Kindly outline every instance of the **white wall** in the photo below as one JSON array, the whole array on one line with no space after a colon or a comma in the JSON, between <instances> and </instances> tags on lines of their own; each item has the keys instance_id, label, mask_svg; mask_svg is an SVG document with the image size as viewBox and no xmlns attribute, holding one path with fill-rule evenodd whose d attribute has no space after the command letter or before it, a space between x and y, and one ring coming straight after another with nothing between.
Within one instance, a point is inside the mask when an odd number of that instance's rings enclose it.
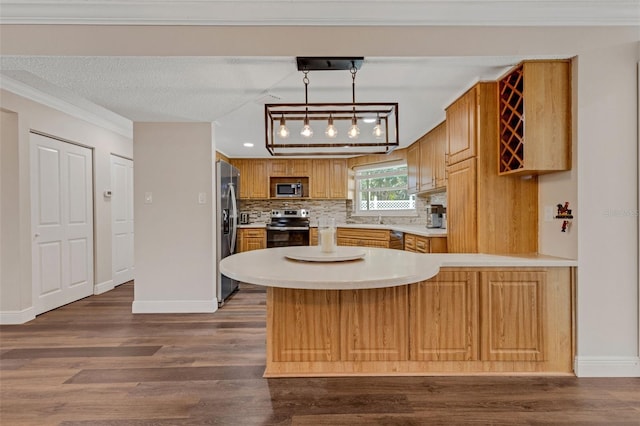
<instances>
[{"instance_id":1,"label":"white wall","mask_svg":"<svg viewBox=\"0 0 640 426\"><path fill-rule=\"evenodd\" d=\"M101 197L103 190L110 187L110 154L114 153L129 158L133 156L132 140L119 134L5 90L0 91L0 107L3 111L2 152L2 182L1 207L3 224L2 229L2 272L0 284L0 323L21 323L33 318L32 313L30 193L29 132L34 130L89 147L93 149L94 177L94 227L95 262L94 279L96 286L107 287L111 279L112 270L111 259L111 205L108 199ZM3 128L7 120L14 130Z\"/></svg>"},{"instance_id":2,"label":"white wall","mask_svg":"<svg viewBox=\"0 0 640 426\"><path fill-rule=\"evenodd\" d=\"M160 312L213 312L218 308L215 293L215 253L213 233L213 186L215 150L213 144L213 131L211 123L134 123L134 153L136 161L134 177L134 221L136 225L135 247L136 273L133 312L139 313ZM199 193L205 193L206 204L198 204ZM145 203L145 193L152 193L152 203Z\"/></svg>"},{"instance_id":3,"label":"white wall","mask_svg":"<svg viewBox=\"0 0 640 426\"><path fill-rule=\"evenodd\" d=\"M640 42L630 40L583 52L578 56L578 210L580 225L578 232L578 291L577 370L580 375L640 375L640 361L638 353L638 133L637 66Z\"/></svg>"}]
</instances>

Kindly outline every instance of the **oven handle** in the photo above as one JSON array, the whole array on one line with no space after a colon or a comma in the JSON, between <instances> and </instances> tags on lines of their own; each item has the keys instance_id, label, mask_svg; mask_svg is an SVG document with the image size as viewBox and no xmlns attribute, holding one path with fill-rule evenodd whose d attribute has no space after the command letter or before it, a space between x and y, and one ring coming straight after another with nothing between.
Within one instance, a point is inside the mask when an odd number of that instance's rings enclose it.
<instances>
[{"instance_id":1,"label":"oven handle","mask_svg":"<svg viewBox=\"0 0 640 426\"><path fill-rule=\"evenodd\" d=\"M307 227L273 227L267 226L267 230L276 231L302 231L309 230L309 228Z\"/></svg>"}]
</instances>

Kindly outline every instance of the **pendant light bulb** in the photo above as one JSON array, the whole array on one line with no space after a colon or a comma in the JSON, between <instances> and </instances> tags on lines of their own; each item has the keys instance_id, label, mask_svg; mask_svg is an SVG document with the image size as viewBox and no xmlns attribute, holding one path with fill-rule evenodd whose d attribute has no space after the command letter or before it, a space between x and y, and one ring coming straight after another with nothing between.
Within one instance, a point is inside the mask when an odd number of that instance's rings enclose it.
<instances>
[{"instance_id":1,"label":"pendant light bulb","mask_svg":"<svg viewBox=\"0 0 640 426\"><path fill-rule=\"evenodd\" d=\"M355 116L352 119L352 124L347 133L347 134L350 139L354 139L357 138L360 133L360 130L357 125L357 120Z\"/></svg>"},{"instance_id":2,"label":"pendant light bulb","mask_svg":"<svg viewBox=\"0 0 640 426\"><path fill-rule=\"evenodd\" d=\"M373 129L373 133L374 137L378 139L384 136L384 130L381 125L381 120L379 116L377 118L376 124Z\"/></svg>"},{"instance_id":3,"label":"pendant light bulb","mask_svg":"<svg viewBox=\"0 0 640 426\"><path fill-rule=\"evenodd\" d=\"M328 121L328 125L325 132L325 135L330 138L334 138L337 136L338 132L336 128L333 123L333 119L331 113Z\"/></svg>"},{"instance_id":4,"label":"pendant light bulb","mask_svg":"<svg viewBox=\"0 0 640 426\"><path fill-rule=\"evenodd\" d=\"M280 125L278 130L278 134L280 138L285 139L289 137L290 133L290 132L286 125L284 117L281 117L280 121Z\"/></svg>"},{"instance_id":5,"label":"pendant light bulb","mask_svg":"<svg viewBox=\"0 0 640 426\"><path fill-rule=\"evenodd\" d=\"M303 127L301 131L301 135L306 138L310 138L313 134L313 130L309 124L309 121L308 116L305 116L304 123Z\"/></svg>"}]
</instances>

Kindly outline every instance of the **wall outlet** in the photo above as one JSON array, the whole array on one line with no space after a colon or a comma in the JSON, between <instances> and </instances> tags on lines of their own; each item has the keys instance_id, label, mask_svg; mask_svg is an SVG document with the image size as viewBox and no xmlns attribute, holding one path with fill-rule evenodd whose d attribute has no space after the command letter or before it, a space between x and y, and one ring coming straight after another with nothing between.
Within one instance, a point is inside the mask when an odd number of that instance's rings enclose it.
<instances>
[{"instance_id":1,"label":"wall outlet","mask_svg":"<svg viewBox=\"0 0 640 426\"><path fill-rule=\"evenodd\" d=\"M153 201L152 192L145 192L144 199L144 203L147 204L152 204Z\"/></svg>"},{"instance_id":2,"label":"wall outlet","mask_svg":"<svg viewBox=\"0 0 640 426\"><path fill-rule=\"evenodd\" d=\"M206 204L206 193L204 192L200 192L198 196L198 203L201 204Z\"/></svg>"}]
</instances>

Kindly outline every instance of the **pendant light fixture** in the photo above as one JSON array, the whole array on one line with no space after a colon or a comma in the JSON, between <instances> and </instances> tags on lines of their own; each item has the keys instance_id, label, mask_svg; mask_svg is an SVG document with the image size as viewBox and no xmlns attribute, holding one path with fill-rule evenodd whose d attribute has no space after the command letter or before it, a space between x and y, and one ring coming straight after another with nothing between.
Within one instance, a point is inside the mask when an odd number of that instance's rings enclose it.
<instances>
[{"instance_id":1,"label":"pendant light fixture","mask_svg":"<svg viewBox=\"0 0 640 426\"><path fill-rule=\"evenodd\" d=\"M348 135L349 139L355 139L360 135L360 130L357 125L356 107L355 98L355 79L357 71L357 67L353 66L350 71L352 76L352 97L353 111L352 122L351 126L348 131Z\"/></svg>"},{"instance_id":2,"label":"pendant light fixture","mask_svg":"<svg viewBox=\"0 0 640 426\"><path fill-rule=\"evenodd\" d=\"M283 139L289 138L290 132L286 125L285 120L283 114L280 119L280 123L278 131L278 136Z\"/></svg>"},{"instance_id":3,"label":"pendant light fixture","mask_svg":"<svg viewBox=\"0 0 640 426\"><path fill-rule=\"evenodd\" d=\"M313 130L309 124L308 109L308 86L309 82L308 75L309 70L305 70L304 72L303 82L305 86L305 114L303 123L303 127L300 134L305 138L309 138L313 136Z\"/></svg>"},{"instance_id":4,"label":"pendant light fixture","mask_svg":"<svg viewBox=\"0 0 640 426\"><path fill-rule=\"evenodd\" d=\"M399 146L398 127L398 103L381 102L367 103L356 103L355 94L355 76L365 60L361 57L296 57L298 70L304 73L303 79L305 94L304 103L265 104L265 147L272 156L318 156L325 155L340 156L388 153ZM309 71L351 71L351 102L308 103ZM324 131L315 134L312 127L316 122L326 125ZM290 132L291 123L302 123L300 132Z\"/></svg>"},{"instance_id":5,"label":"pendant light fixture","mask_svg":"<svg viewBox=\"0 0 640 426\"><path fill-rule=\"evenodd\" d=\"M376 120L376 124L373 129L373 136L377 139L381 139L384 135L384 130L381 124L381 119L379 115L378 115Z\"/></svg>"},{"instance_id":6,"label":"pendant light fixture","mask_svg":"<svg viewBox=\"0 0 640 426\"><path fill-rule=\"evenodd\" d=\"M329 116L328 123L327 129L326 127L325 135L330 138L336 138L338 133L337 129L334 124L332 115L330 112Z\"/></svg>"}]
</instances>

